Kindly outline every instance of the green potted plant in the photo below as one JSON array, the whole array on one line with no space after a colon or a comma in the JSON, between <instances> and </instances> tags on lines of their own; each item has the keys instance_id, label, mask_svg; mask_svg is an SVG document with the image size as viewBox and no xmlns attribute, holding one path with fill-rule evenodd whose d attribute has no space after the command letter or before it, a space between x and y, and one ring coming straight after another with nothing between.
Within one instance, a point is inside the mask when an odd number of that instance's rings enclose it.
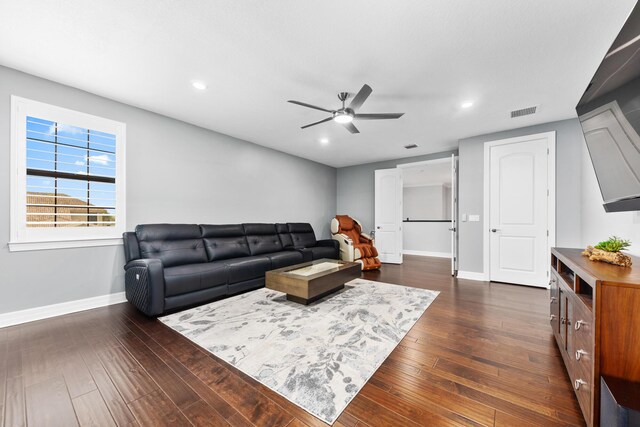
<instances>
[{"instance_id":1,"label":"green potted plant","mask_svg":"<svg viewBox=\"0 0 640 427\"><path fill-rule=\"evenodd\" d=\"M582 255L589 257L590 260L595 261L601 261L625 267L631 266L632 262L631 258L627 255L621 252L623 249L627 249L631 244L630 240L625 240L615 236L611 236L608 240L602 241L594 246L588 246Z\"/></svg>"}]
</instances>

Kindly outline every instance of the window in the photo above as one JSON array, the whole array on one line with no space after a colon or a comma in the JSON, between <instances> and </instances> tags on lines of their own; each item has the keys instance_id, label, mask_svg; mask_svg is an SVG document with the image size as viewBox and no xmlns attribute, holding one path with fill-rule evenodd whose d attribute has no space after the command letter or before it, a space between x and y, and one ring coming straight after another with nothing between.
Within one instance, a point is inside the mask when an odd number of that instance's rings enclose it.
<instances>
[{"instance_id":1,"label":"window","mask_svg":"<svg viewBox=\"0 0 640 427\"><path fill-rule=\"evenodd\" d=\"M124 159L125 125L114 121L13 96L12 101L12 159L11 234L10 250L40 249L54 247L91 246L119 243L125 227Z\"/></svg>"}]
</instances>

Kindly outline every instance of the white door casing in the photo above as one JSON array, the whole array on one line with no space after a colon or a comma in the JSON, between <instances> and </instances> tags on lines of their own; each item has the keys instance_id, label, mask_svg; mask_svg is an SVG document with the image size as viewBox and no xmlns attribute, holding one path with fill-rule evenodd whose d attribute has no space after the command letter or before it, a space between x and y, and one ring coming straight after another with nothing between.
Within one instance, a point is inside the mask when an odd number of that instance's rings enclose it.
<instances>
[{"instance_id":1,"label":"white door casing","mask_svg":"<svg viewBox=\"0 0 640 427\"><path fill-rule=\"evenodd\" d=\"M402 170L398 168L375 170L375 200L374 204L375 228L375 245L378 251L380 261L384 263L391 263L402 264Z\"/></svg>"},{"instance_id":2,"label":"white door casing","mask_svg":"<svg viewBox=\"0 0 640 427\"><path fill-rule=\"evenodd\" d=\"M454 276L457 270L457 242L458 224L457 226L458 209L457 196L458 198L457 181L457 160L455 154L452 154L451 159L451 223L450 227L451 235L451 275Z\"/></svg>"},{"instance_id":3,"label":"white door casing","mask_svg":"<svg viewBox=\"0 0 640 427\"><path fill-rule=\"evenodd\" d=\"M550 247L555 244L555 190L555 164L554 158L555 146L555 132L546 133L485 143L485 272L488 266L489 280L542 287L548 287Z\"/></svg>"}]
</instances>

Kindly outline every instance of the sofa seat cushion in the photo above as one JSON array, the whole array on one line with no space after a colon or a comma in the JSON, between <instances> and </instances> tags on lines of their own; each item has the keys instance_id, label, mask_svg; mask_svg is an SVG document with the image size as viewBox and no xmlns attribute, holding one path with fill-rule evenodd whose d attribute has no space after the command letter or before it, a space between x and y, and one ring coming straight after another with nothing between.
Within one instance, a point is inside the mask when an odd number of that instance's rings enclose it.
<instances>
[{"instance_id":1,"label":"sofa seat cushion","mask_svg":"<svg viewBox=\"0 0 640 427\"><path fill-rule=\"evenodd\" d=\"M226 286L228 278L228 270L225 261L218 261L199 264L183 265L164 269L165 287L165 296L168 297L220 286Z\"/></svg>"},{"instance_id":2,"label":"sofa seat cushion","mask_svg":"<svg viewBox=\"0 0 640 427\"><path fill-rule=\"evenodd\" d=\"M283 251L269 254L265 254L271 261L271 269L276 269L293 265L303 262L303 255L298 251L289 250L291 251Z\"/></svg>"},{"instance_id":3,"label":"sofa seat cushion","mask_svg":"<svg viewBox=\"0 0 640 427\"><path fill-rule=\"evenodd\" d=\"M338 253L334 247L319 246L315 247L298 249L298 251L302 253L305 262L324 258L337 259Z\"/></svg>"},{"instance_id":4,"label":"sofa seat cushion","mask_svg":"<svg viewBox=\"0 0 640 427\"><path fill-rule=\"evenodd\" d=\"M227 264L229 274L228 283L235 283L258 278L264 276L266 271L271 270L271 261L267 256L261 255L263 256L254 256L237 258L221 261Z\"/></svg>"}]
</instances>

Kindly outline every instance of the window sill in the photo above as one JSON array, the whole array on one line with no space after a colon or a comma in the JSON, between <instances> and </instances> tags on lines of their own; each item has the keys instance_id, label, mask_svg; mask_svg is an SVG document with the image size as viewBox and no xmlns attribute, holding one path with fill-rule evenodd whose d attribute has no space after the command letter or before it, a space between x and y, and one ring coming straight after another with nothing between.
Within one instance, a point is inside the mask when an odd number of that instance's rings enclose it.
<instances>
[{"instance_id":1,"label":"window sill","mask_svg":"<svg viewBox=\"0 0 640 427\"><path fill-rule=\"evenodd\" d=\"M112 238L97 238L93 239L71 240L41 241L15 242L8 242L9 252L33 251L42 250L76 248L110 246L118 246L123 244L122 238L118 237Z\"/></svg>"}]
</instances>

